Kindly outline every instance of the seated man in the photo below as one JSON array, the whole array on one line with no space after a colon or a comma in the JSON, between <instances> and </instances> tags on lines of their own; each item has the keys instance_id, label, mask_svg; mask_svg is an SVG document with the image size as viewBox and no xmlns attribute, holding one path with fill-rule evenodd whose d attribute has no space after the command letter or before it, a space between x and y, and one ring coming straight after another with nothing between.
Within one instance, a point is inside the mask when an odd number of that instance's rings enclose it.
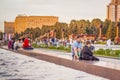
<instances>
[{"instance_id":1,"label":"seated man","mask_svg":"<svg viewBox=\"0 0 120 80\"><path fill-rule=\"evenodd\" d=\"M15 39L14 46L14 50L17 50L18 48L22 48L23 44L22 40L20 39Z\"/></svg>"},{"instance_id":2,"label":"seated man","mask_svg":"<svg viewBox=\"0 0 120 80\"><path fill-rule=\"evenodd\" d=\"M14 46L14 50L18 50L16 49L21 48L19 47L19 43L18 39L15 39Z\"/></svg>"},{"instance_id":3,"label":"seated man","mask_svg":"<svg viewBox=\"0 0 120 80\"><path fill-rule=\"evenodd\" d=\"M25 38L24 40L23 47L24 49L28 50L32 50L34 49L30 46L28 38Z\"/></svg>"},{"instance_id":4,"label":"seated man","mask_svg":"<svg viewBox=\"0 0 120 80\"><path fill-rule=\"evenodd\" d=\"M81 52L80 60L94 60L99 61L99 59L94 56L93 57L93 52L91 50L91 45L90 41L87 41L85 46L83 48Z\"/></svg>"}]
</instances>

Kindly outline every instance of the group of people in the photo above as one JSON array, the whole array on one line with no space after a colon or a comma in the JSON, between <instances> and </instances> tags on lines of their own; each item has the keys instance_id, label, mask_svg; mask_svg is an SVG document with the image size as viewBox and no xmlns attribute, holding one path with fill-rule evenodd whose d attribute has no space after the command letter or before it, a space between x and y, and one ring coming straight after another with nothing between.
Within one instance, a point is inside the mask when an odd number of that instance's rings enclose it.
<instances>
[{"instance_id":1,"label":"group of people","mask_svg":"<svg viewBox=\"0 0 120 80\"><path fill-rule=\"evenodd\" d=\"M22 48L28 50L33 50L33 49L30 44L30 40L29 37L24 37L26 38L19 39L11 38L8 42L8 49L17 50L18 48Z\"/></svg>"},{"instance_id":2,"label":"group of people","mask_svg":"<svg viewBox=\"0 0 120 80\"><path fill-rule=\"evenodd\" d=\"M78 35L76 38L76 39L71 45L72 56L72 60L94 60L99 61L99 59L93 55L94 46L91 45L91 41L87 40L89 41L85 41L84 46L81 42L81 39L82 41L81 36ZM18 48L22 48L28 50L33 50L33 49L30 44L30 39L31 38L27 37L22 39L18 39L12 38L10 41L9 39L8 46L9 49L17 50Z\"/></svg>"},{"instance_id":3,"label":"group of people","mask_svg":"<svg viewBox=\"0 0 120 80\"><path fill-rule=\"evenodd\" d=\"M92 46L90 41L89 40L85 42L85 43L84 47L81 42L81 36L77 36L75 41L73 42L71 46L72 56L72 60L94 60L99 61L99 59L93 55L94 46Z\"/></svg>"}]
</instances>

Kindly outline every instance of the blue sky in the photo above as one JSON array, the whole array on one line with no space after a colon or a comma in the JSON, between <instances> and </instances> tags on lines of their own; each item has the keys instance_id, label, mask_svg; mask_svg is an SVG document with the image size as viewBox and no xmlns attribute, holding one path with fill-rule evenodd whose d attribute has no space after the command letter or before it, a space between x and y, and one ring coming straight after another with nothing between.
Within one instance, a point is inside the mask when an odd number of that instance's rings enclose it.
<instances>
[{"instance_id":1,"label":"blue sky","mask_svg":"<svg viewBox=\"0 0 120 80\"><path fill-rule=\"evenodd\" d=\"M107 14L106 12L107 6L110 2L110 0L0 0L0 29L2 29L3 31L4 21L14 21L16 16L19 14L25 14L29 16L30 15L45 16L49 15L47 16L57 16L59 17L59 21L61 22L65 22L69 23L71 21L69 20L75 19L79 20L81 19L92 20L94 18L100 18L101 20L105 20L106 18L106 14Z\"/></svg>"}]
</instances>

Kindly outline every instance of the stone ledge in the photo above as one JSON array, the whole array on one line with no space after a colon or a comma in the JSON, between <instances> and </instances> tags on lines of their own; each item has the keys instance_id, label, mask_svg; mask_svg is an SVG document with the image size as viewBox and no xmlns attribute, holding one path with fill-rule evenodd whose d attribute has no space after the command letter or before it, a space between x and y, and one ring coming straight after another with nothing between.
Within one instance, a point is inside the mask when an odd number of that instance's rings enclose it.
<instances>
[{"instance_id":1,"label":"stone ledge","mask_svg":"<svg viewBox=\"0 0 120 80\"><path fill-rule=\"evenodd\" d=\"M62 58L56 56L45 54L33 52L23 50L20 50L16 51L12 51L17 53L18 53L32 57L42 60L46 61L60 65L74 69L83 71L88 73L102 77L107 78L111 80L120 80L120 70L117 70L109 68L99 66L93 65L89 63L85 63L84 61L73 61L68 59ZM6 48L1 48L4 49ZM7 48L6 50L8 50ZM13 50L9 50L11 51Z\"/></svg>"}]
</instances>

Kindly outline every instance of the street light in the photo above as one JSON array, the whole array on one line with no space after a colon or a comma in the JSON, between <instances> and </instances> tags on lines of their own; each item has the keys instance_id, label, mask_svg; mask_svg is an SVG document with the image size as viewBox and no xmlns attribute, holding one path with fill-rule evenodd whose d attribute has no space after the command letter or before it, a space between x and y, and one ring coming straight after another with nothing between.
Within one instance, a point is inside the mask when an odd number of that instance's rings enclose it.
<instances>
[{"instance_id":1,"label":"street light","mask_svg":"<svg viewBox=\"0 0 120 80\"><path fill-rule=\"evenodd\" d=\"M116 28L117 28L116 31L116 38L120 37L119 36L119 32L120 22L118 22Z\"/></svg>"},{"instance_id":2,"label":"street light","mask_svg":"<svg viewBox=\"0 0 120 80\"><path fill-rule=\"evenodd\" d=\"M62 40L64 40L64 33L65 29L62 29Z\"/></svg>"},{"instance_id":3,"label":"street light","mask_svg":"<svg viewBox=\"0 0 120 80\"><path fill-rule=\"evenodd\" d=\"M56 38L56 32L57 30L55 28L53 37Z\"/></svg>"},{"instance_id":4,"label":"street light","mask_svg":"<svg viewBox=\"0 0 120 80\"><path fill-rule=\"evenodd\" d=\"M120 22L118 22L116 26L116 33L115 42L119 42L117 41L119 38L119 32Z\"/></svg>"},{"instance_id":5,"label":"street light","mask_svg":"<svg viewBox=\"0 0 120 80\"><path fill-rule=\"evenodd\" d=\"M50 37L50 30L48 30L48 40Z\"/></svg>"},{"instance_id":6,"label":"street light","mask_svg":"<svg viewBox=\"0 0 120 80\"><path fill-rule=\"evenodd\" d=\"M103 38L102 37L102 29L103 25L101 24L100 23L99 34L99 39Z\"/></svg>"}]
</instances>

